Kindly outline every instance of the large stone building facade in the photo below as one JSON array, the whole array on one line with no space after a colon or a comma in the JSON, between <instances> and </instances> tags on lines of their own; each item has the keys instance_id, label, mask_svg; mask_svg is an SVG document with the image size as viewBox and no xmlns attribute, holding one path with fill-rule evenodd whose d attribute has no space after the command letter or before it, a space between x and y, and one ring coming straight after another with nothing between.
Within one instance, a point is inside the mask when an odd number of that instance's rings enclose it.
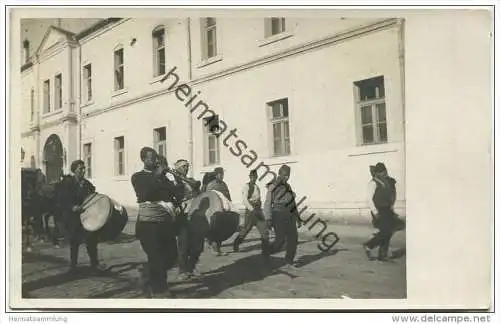
<instances>
[{"instance_id":1,"label":"large stone building facade","mask_svg":"<svg viewBox=\"0 0 500 324\"><path fill-rule=\"evenodd\" d=\"M347 215L364 213L366 206L365 187L370 178L369 165L383 161L398 184L397 209L404 214L405 196L404 74L403 21L396 19L319 19L285 18L237 19L226 18L130 19L110 18L99 21L77 33L53 26L48 27L37 50L22 67L22 94L23 98L22 149L25 153L24 164L40 167L51 181L55 181L61 172L68 172L71 161L80 158L88 164L88 177L100 191L127 205L136 204L130 176L141 168L139 149L144 146L153 146L166 155L171 164L181 158L190 160L192 176L200 179L204 173L220 165L226 170L226 181L237 205L241 202L241 190L250 169L258 168L262 188L270 179L267 170L276 171L284 162L292 167L291 183L299 197L307 197L307 207ZM212 116L210 125L217 123L219 132L210 132L204 120Z\"/></svg>"}]
</instances>

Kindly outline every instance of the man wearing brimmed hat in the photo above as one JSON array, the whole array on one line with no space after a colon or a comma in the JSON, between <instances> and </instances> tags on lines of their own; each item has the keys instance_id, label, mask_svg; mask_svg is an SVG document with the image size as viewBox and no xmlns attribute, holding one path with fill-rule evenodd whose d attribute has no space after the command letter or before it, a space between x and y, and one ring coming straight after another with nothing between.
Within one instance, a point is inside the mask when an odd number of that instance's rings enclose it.
<instances>
[{"instance_id":1,"label":"man wearing brimmed hat","mask_svg":"<svg viewBox=\"0 0 500 324\"><path fill-rule=\"evenodd\" d=\"M396 198L396 180L388 176L387 170L384 164L380 162L374 166L370 166L370 171L372 178L368 185L368 203L372 217L372 223L379 231L368 241L362 244L369 259L373 259L371 252L375 247L379 246L378 259L383 261L387 260L390 241L395 230L402 229L403 225L402 222L395 213L393 209Z\"/></svg>"},{"instance_id":2,"label":"man wearing brimmed hat","mask_svg":"<svg viewBox=\"0 0 500 324\"><path fill-rule=\"evenodd\" d=\"M288 182L290 175L290 167L287 165L282 165L279 170L277 179L268 184L266 198L264 205L264 216L269 225L273 226L275 230L275 239L270 248L266 255L280 251L286 241L286 252L285 259L288 266L295 269L294 260L297 251L298 237L297 225L300 223L300 220L295 200L295 194Z\"/></svg>"},{"instance_id":3,"label":"man wearing brimmed hat","mask_svg":"<svg viewBox=\"0 0 500 324\"><path fill-rule=\"evenodd\" d=\"M265 252L269 245L269 234L262 210L262 205L260 189L256 183L257 177L257 170L251 170L249 174L250 181L244 185L242 195L242 200L245 207L245 222L243 227L233 243L233 250L238 253L239 249L239 246L244 240L252 228L256 226L260 234L262 251Z\"/></svg>"}]
</instances>

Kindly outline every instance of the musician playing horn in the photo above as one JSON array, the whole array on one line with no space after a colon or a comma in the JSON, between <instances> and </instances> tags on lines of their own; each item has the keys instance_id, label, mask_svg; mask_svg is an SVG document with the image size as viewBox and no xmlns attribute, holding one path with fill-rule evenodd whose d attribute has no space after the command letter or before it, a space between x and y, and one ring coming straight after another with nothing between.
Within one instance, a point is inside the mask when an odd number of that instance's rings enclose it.
<instances>
[{"instance_id":1,"label":"musician playing horn","mask_svg":"<svg viewBox=\"0 0 500 324\"><path fill-rule=\"evenodd\" d=\"M57 202L66 225L67 233L69 237L70 253L70 267L69 272L74 274L78 261L79 246L84 239L86 247L90 260L91 268L94 271L99 271L106 270L105 264L99 264L97 247L98 241L96 234L85 230L81 222L80 213L83 211L81 206L86 198L90 195L95 192L95 188L93 184L85 178L85 163L81 160L77 160L72 163L70 169L73 175L64 176L60 184Z\"/></svg>"},{"instance_id":2,"label":"musician playing horn","mask_svg":"<svg viewBox=\"0 0 500 324\"><path fill-rule=\"evenodd\" d=\"M173 255L165 251L173 251L175 239L175 232L173 224L173 211L169 211L162 202L166 195L165 192L175 190L167 186L167 182L161 180L157 173L157 167L158 155L155 150L149 147L143 147L140 152L140 158L144 165L143 170L135 173L131 176L131 181L136 194L139 207L138 216L136 226L136 236L139 240L142 248L147 257L147 264L148 278L145 289L149 297L153 298L170 297L167 284L167 271L173 261L168 259ZM173 202L170 201L165 203L173 207Z\"/></svg>"}]
</instances>

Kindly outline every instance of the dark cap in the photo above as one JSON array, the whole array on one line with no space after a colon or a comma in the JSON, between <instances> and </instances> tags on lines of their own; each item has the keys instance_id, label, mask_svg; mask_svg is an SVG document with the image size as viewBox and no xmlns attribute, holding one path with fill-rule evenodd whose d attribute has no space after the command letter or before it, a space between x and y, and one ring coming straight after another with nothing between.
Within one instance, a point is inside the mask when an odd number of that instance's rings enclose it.
<instances>
[{"instance_id":1,"label":"dark cap","mask_svg":"<svg viewBox=\"0 0 500 324\"><path fill-rule=\"evenodd\" d=\"M378 163L373 167L373 171L376 172L380 172L387 171L386 167L384 163L378 162L380 163Z\"/></svg>"},{"instance_id":2,"label":"dark cap","mask_svg":"<svg viewBox=\"0 0 500 324\"><path fill-rule=\"evenodd\" d=\"M278 172L281 173L281 172L285 172L289 174L290 172L290 168L289 166L285 164L286 165L283 165L280 167Z\"/></svg>"},{"instance_id":3,"label":"dark cap","mask_svg":"<svg viewBox=\"0 0 500 324\"><path fill-rule=\"evenodd\" d=\"M252 170L249 172L249 176L257 176L257 171L256 170Z\"/></svg>"},{"instance_id":4,"label":"dark cap","mask_svg":"<svg viewBox=\"0 0 500 324\"><path fill-rule=\"evenodd\" d=\"M224 173L224 169L222 167L219 167L215 168L213 172L217 174L221 174Z\"/></svg>"}]
</instances>

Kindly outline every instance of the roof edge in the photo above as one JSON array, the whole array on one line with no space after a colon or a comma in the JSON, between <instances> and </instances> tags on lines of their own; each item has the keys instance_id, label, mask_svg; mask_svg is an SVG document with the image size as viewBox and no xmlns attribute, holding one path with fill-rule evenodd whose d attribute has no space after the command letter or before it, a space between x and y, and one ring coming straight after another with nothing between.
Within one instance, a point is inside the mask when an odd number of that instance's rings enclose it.
<instances>
[{"instance_id":1,"label":"roof edge","mask_svg":"<svg viewBox=\"0 0 500 324\"><path fill-rule=\"evenodd\" d=\"M121 20L125 18L107 18L98 22L84 30L75 35L75 39L78 41L85 37L90 35L105 27L110 24L120 21Z\"/></svg>"}]
</instances>

